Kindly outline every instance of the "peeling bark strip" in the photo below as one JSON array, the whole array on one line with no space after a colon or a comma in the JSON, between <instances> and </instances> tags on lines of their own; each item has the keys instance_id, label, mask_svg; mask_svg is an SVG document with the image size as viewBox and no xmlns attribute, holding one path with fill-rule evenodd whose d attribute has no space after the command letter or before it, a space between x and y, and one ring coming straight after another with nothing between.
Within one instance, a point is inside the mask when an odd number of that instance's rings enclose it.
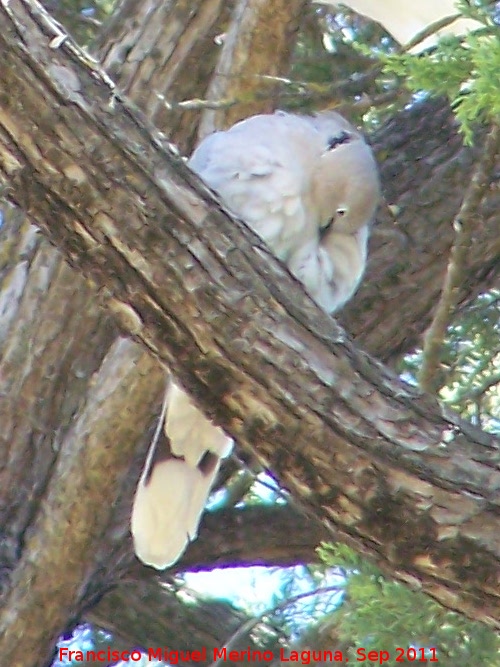
<instances>
[{"instance_id":1,"label":"peeling bark strip","mask_svg":"<svg viewBox=\"0 0 500 667\"><path fill-rule=\"evenodd\" d=\"M161 147L161 140L139 121L95 70L90 69L70 42L62 41L45 13L26 0L1 1L4 29L0 35L0 90L5 91L0 100L0 175L9 182L13 199L39 221L44 231L72 262L101 286L103 299L133 336L169 365L206 411L245 447L252 447L290 489L345 540L375 558L384 571L422 587L441 602L500 627L499 452L491 438L449 416L444 419L437 403L414 392L353 346L336 324L313 305L297 284L246 228L230 220L175 155Z\"/></svg>"}]
</instances>

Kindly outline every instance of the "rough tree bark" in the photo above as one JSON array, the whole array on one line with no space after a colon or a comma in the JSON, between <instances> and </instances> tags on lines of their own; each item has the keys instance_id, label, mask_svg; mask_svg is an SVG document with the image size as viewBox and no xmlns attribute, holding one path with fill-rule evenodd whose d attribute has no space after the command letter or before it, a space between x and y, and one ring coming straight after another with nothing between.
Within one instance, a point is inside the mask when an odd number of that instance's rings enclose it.
<instances>
[{"instance_id":1,"label":"rough tree bark","mask_svg":"<svg viewBox=\"0 0 500 667\"><path fill-rule=\"evenodd\" d=\"M89 287L28 225L14 226L3 248L15 259L3 266L4 302L6 309L4 357L2 371L3 387L10 400L3 404L2 418L6 425L4 457L3 497L0 506L4 511L6 533L2 541L4 577L14 568L23 549L26 534L31 531L45 490L52 482L57 486L58 477L52 474L58 457L78 452L78 442L68 436L68 430L87 394L94 392L93 382L107 383L96 374L101 367L106 371L106 355L117 332L98 304L97 291ZM143 49L157 57L163 47L162 71L149 83L148 92L163 93L170 85L169 94L175 97L178 88L193 91L193 60L202 73L210 59L196 59L196 54L213 42L206 35L206 18L215 3L166 3L160 8L151 3L129 3L125 6L126 30L120 49L116 36L111 35L116 60L125 58L123 85L139 103L146 88L141 77L146 77L144 64L128 48L131 27L138 27ZM40 600L31 594L31 605L43 608L43 594L51 589L54 612L58 609L59 621L53 613L44 624L31 624L29 615L17 615L21 622L24 617L23 644L15 649L22 660L29 660L30 645L36 659L44 661L40 645L47 636L62 630L68 614L65 608L73 589L75 615L115 581L131 559L130 549L123 554L122 543L127 542L129 505L141 463L139 456L121 492L125 519L111 529L107 539L97 540L94 529L88 537L97 553L94 570L84 586L66 583L64 600L58 606L59 572L55 567L45 571ZM127 399L123 388L108 397L110 410L128 424L128 448L118 453L113 463L108 459L107 490L111 490L113 482L128 459L135 443L142 443L137 449L142 452L151 435L148 431L150 419L157 411L157 398L164 384L164 370L139 351L134 344L121 342L122 374L129 377ZM72 543L72 529L84 534L82 522L75 516L67 524L63 539ZM186 58L186 73L177 70L184 48L197 37L197 49ZM89 479L81 475L72 482L81 485L84 494L93 487ZM173 24L180 44L168 51ZM21 464L30 454L30 448L35 450L37 465ZM135 403L138 399L150 411L135 414ZM216 22L219 31L221 21L227 20L227 2ZM149 381L146 391L137 391L146 373ZM152 103L149 112L158 120L161 115ZM143 9L151 20L142 27ZM36 353L25 356L25 349L34 349ZM103 482L94 474L92 480L99 485ZM195 92L204 81L201 74ZM101 417L106 420L106 410L101 408ZM99 433L95 423L87 426ZM108 54L104 56L108 65L112 60ZM168 20L162 24L157 13ZM30 339L36 331L34 345Z\"/></svg>"},{"instance_id":2,"label":"rough tree bark","mask_svg":"<svg viewBox=\"0 0 500 667\"><path fill-rule=\"evenodd\" d=\"M240 511L222 510L205 514L198 538L174 567L162 573L144 567L136 560L117 585L85 613L84 620L107 629L128 648L139 645L145 647L167 646L180 650L196 650L205 646L221 646L248 618L227 604L210 601L184 605L172 583L172 573L200 571L242 565L292 566L300 563L317 561L316 546L323 540L332 540L332 533L318 522L289 506L270 507L250 507ZM252 637L247 634L241 637L242 648L252 644ZM124 557L129 553L131 546L128 539L123 547Z\"/></svg>"},{"instance_id":3,"label":"rough tree bark","mask_svg":"<svg viewBox=\"0 0 500 667\"><path fill-rule=\"evenodd\" d=\"M356 299L342 312L340 320L355 337L357 343L381 360L392 363L416 346L430 323L446 270L450 248L454 240L453 219L458 210L475 161L481 154L482 137L478 135L478 147L472 151L465 148L447 104L435 100L394 117L374 138L374 148L379 160L386 200L396 208L396 220L376 227L366 276ZM500 188L493 177L486 196L477 212L478 226L470 247L465 273L467 277L461 287L460 300L463 306L487 287L500 284L500 240L499 233Z\"/></svg>"},{"instance_id":4,"label":"rough tree bark","mask_svg":"<svg viewBox=\"0 0 500 667\"><path fill-rule=\"evenodd\" d=\"M273 111L276 107L278 87L269 77L278 77L288 69L294 43L292 36L298 30L300 19L309 0L276 0L272 4L265 0L249 0L237 4L234 19L224 41L224 45L213 77L207 91L207 100L214 102L225 100L240 100L239 104L223 109L206 111L202 116L199 132L201 138L217 130L231 125L245 117L258 113ZM255 93L257 89L266 90L268 95L266 101L256 99Z\"/></svg>"},{"instance_id":5,"label":"rough tree bark","mask_svg":"<svg viewBox=\"0 0 500 667\"><path fill-rule=\"evenodd\" d=\"M220 50L215 41L217 36L225 33L228 27L234 3L221 0L169 0L165 2L126 0L108 23L98 38L95 48L101 64L117 83L122 91L144 111L157 127L168 132L169 138L184 152L191 152L195 142L201 111L183 111L176 105L182 101L205 96ZM276 28L276 20L270 23Z\"/></svg>"},{"instance_id":6,"label":"rough tree bark","mask_svg":"<svg viewBox=\"0 0 500 667\"><path fill-rule=\"evenodd\" d=\"M9 529L9 538L2 541L4 565L15 564L26 529L32 520L58 451L62 450L67 426L80 407L87 387L116 334L109 318L105 318L95 299L95 294L73 270L58 264L57 255L27 229L24 236L15 236L12 243L2 248L13 256L20 245L20 262L7 275L8 288L3 295L16 326L8 328L8 345L1 372L2 379L13 373L14 381L6 385L9 401L2 406L3 423L11 424L10 457L12 465L3 469L2 508L10 509L2 524ZM461 197L461 182L471 163L471 152L463 149L444 104L402 115L389 130L383 131L376 144L379 155L387 157L382 171L391 202L403 204L400 224L406 233L419 229L409 245L398 245L401 233L379 234L372 246L372 262L362 298L353 307L348 320L353 331L360 331L365 345L389 360L416 342L428 317L445 263L452 232L448 222ZM139 104L153 92L165 93L172 82L171 99L197 96L207 78L201 65L214 62L212 35L220 31L225 19L218 17L211 31L184 63L189 76L180 78L183 48L193 36L192 27L206 25L196 17L209 15L216 3L201 2L184 7L180 2L175 18L179 20L181 10L186 10L184 28L177 30L182 37L180 49L170 48L171 57L158 57L166 38L156 33L156 42L132 12L135 3L130 3L130 21L123 33L123 44L113 36L113 48L107 48L106 64L116 73L125 63L123 85ZM485 237L476 244L471 255L471 278L463 297L468 297L493 279L492 267L498 254L498 240L493 232L495 201L494 192L486 203ZM195 125L184 113L180 124L158 104L154 123L174 128L174 137L189 146ZM36 454L36 465L19 471L17 488L10 475L21 452ZM148 68L144 67L138 55L130 56L137 45L130 37L136 25ZM127 511L112 533L116 543L124 539L127 533ZM392 303L396 300L406 301L412 294L412 307L398 314ZM99 581L94 578L86 599L109 579L109 572ZM128 397L129 405L152 401L145 393ZM123 493L127 510L134 483L132 474ZM34 277L36 262L41 280L25 283L27 268ZM404 259L394 267L394 241ZM34 312L33 297L49 317ZM37 353L24 358L24 349L34 349ZM30 339L34 331L38 331L35 349ZM58 425L55 442L51 441L53 425ZM121 553L118 561L122 565L129 560ZM172 3L165 3L164 13L172 10ZM100 561L108 563L110 559L107 551ZM269 552L264 544L261 554L266 558ZM149 423L146 417L141 430L146 431ZM45 400L24 401L42 395ZM415 318L413 303L420 304ZM125 399L121 410L130 411ZM433 238L428 229L440 231ZM162 64L167 68L167 76L161 73ZM132 344L129 348L131 361L134 353ZM45 358L47 371L39 364ZM409 165L420 165L409 173ZM162 375L158 370L158 392ZM155 3L146 4L151 13ZM411 180L410 196L405 193ZM432 183L431 193L424 183ZM68 295L73 302L68 310ZM61 356L61 341L66 353ZM385 226L391 233L389 221Z\"/></svg>"},{"instance_id":7,"label":"rough tree bark","mask_svg":"<svg viewBox=\"0 0 500 667\"><path fill-rule=\"evenodd\" d=\"M2 113L2 172L10 179L13 198L39 220L42 227L73 261L103 286L103 298L127 330L172 367L200 404L244 446L253 447L299 498L359 549L374 556L382 567L402 579L415 582L448 605L499 625L497 514L499 482L498 451L484 434L443 415L435 402L412 391L356 350L330 319L322 314L252 235L224 215L185 168L180 160L163 150L122 101L115 97L113 113L109 113L110 90L95 73L86 70L69 44L52 51L45 46L36 24L21 1L10 4L7 24L17 16L24 27L24 42L36 47L36 64L14 30L7 29L1 40L4 67L0 76L13 93Z\"/></svg>"},{"instance_id":8,"label":"rough tree bark","mask_svg":"<svg viewBox=\"0 0 500 667\"><path fill-rule=\"evenodd\" d=\"M176 595L174 586L159 586L157 580L144 578L139 581L125 581L119 589L111 592L89 613L88 618L97 625L101 624L131 646L155 647L166 646L180 650L202 650L203 648L219 646L248 619L244 613L236 610L226 602L197 600L195 604L182 604ZM244 637L247 647L250 638ZM158 614L160 608L162 613Z\"/></svg>"}]
</instances>

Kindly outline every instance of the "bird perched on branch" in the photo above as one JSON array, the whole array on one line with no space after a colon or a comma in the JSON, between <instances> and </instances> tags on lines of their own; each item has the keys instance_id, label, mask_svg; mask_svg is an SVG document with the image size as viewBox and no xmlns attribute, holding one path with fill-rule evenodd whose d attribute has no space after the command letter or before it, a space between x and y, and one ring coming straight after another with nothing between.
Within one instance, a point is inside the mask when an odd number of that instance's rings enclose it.
<instances>
[{"instance_id":1,"label":"bird perched on branch","mask_svg":"<svg viewBox=\"0 0 500 667\"><path fill-rule=\"evenodd\" d=\"M379 183L376 164L370 149L359 132L337 113L326 112L313 116L301 116L278 112L249 118L224 131L217 132L204 139L193 154L188 164L222 199L228 208L250 226L303 284L313 299L328 312L334 313L353 296L365 268L369 227L379 200ZM135 496L132 517L132 531L136 554L145 563L161 569L174 563L197 533L199 521L222 458L228 455L233 441L201 413L183 389L171 381L165 420L166 447L160 448L153 442Z\"/></svg>"}]
</instances>

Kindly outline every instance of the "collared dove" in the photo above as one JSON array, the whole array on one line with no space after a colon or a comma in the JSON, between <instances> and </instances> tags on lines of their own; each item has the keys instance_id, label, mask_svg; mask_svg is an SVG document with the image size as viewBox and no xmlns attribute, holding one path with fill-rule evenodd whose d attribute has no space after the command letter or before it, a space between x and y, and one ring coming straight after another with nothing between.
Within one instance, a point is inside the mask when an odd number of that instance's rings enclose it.
<instances>
[{"instance_id":1,"label":"collared dove","mask_svg":"<svg viewBox=\"0 0 500 667\"><path fill-rule=\"evenodd\" d=\"M340 0L315 0L316 3L337 6L342 4L365 16L378 22L402 45L409 43L414 37L430 25L445 18L457 16L458 12L455 0L418 0L418 2L405 2L401 0ZM462 35L472 30L476 30L481 27L480 23L471 19L463 18L457 18L452 22L424 40L411 50L414 52L418 52L435 44L438 38L444 35Z\"/></svg>"},{"instance_id":2,"label":"collared dove","mask_svg":"<svg viewBox=\"0 0 500 667\"><path fill-rule=\"evenodd\" d=\"M369 229L379 198L379 183L376 165L371 150L358 132L337 113L327 112L313 116L300 116L278 112L248 118L226 131L214 133L203 140L193 154L188 164L222 199L228 208L247 223L303 283L310 295L328 312L337 311L353 294L364 272ZM206 418L195 406L185 391L172 381L169 388L165 427L168 444L161 453L152 445L135 495L131 525L136 554L146 564L161 570L174 563L196 536L200 519L222 458L231 452L232 440Z\"/></svg>"}]
</instances>

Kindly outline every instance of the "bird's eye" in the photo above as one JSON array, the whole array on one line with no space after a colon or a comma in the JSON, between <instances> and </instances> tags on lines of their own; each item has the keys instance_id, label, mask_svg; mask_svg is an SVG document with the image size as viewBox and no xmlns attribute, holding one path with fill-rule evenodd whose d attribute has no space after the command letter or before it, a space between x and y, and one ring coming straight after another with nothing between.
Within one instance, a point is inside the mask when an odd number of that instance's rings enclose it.
<instances>
[{"instance_id":1,"label":"bird's eye","mask_svg":"<svg viewBox=\"0 0 500 667\"><path fill-rule=\"evenodd\" d=\"M338 136L334 136L329 138L327 142L327 150L329 151L334 150L337 146L345 144L350 142L352 138L351 134L343 130Z\"/></svg>"},{"instance_id":2,"label":"bird's eye","mask_svg":"<svg viewBox=\"0 0 500 667\"><path fill-rule=\"evenodd\" d=\"M337 208L335 216L329 219L329 220L320 230L320 238L323 238L330 229L335 226L336 221L340 218L344 217L347 213L347 208Z\"/></svg>"}]
</instances>

